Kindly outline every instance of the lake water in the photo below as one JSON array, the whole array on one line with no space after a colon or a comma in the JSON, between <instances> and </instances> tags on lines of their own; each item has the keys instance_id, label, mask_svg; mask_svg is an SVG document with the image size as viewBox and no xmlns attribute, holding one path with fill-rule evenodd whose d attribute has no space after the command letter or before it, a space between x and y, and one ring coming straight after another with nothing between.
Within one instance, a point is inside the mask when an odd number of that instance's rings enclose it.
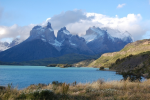
<instances>
[{"instance_id":1,"label":"lake water","mask_svg":"<svg viewBox=\"0 0 150 100\"><path fill-rule=\"evenodd\" d=\"M50 67L40 66L14 66L0 65L0 86L6 86L10 83L12 83L15 88L16 86L20 89L24 88L32 84L36 84L41 83L48 84L53 82L51 81L57 81L62 82L71 83L75 81L78 83L84 83L96 81L99 79L103 79L106 81L116 80L120 80L122 79L122 75L119 75L115 73L117 72L109 71L98 71L98 68L92 68L82 67L78 68L74 67L68 68Z\"/></svg>"}]
</instances>

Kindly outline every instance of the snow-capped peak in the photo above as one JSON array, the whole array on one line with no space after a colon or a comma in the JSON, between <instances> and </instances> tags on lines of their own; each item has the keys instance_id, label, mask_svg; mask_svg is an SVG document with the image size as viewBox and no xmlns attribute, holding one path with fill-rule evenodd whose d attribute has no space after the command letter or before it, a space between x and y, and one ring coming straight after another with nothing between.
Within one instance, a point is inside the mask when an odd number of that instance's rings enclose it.
<instances>
[{"instance_id":1,"label":"snow-capped peak","mask_svg":"<svg viewBox=\"0 0 150 100\"><path fill-rule=\"evenodd\" d=\"M122 33L122 35L121 39L124 41L129 41L133 42L134 40L130 33L128 31L124 31L126 32Z\"/></svg>"},{"instance_id":2,"label":"snow-capped peak","mask_svg":"<svg viewBox=\"0 0 150 100\"><path fill-rule=\"evenodd\" d=\"M48 28L52 28L51 25L51 24L52 23L48 22L46 27Z\"/></svg>"},{"instance_id":3,"label":"snow-capped peak","mask_svg":"<svg viewBox=\"0 0 150 100\"><path fill-rule=\"evenodd\" d=\"M94 33L94 34L101 35L101 36L104 35L104 31L102 30L98 27L92 26L94 27L90 28Z\"/></svg>"},{"instance_id":4,"label":"snow-capped peak","mask_svg":"<svg viewBox=\"0 0 150 100\"><path fill-rule=\"evenodd\" d=\"M30 37L26 40L29 41L36 39L40 39L45 42L49 42L54 43L54 41L56 38L54 34L54 30L52 29L50 21L49 23L48 21L47 26L41 27L43 26L35 26L30 32Z\"/></svg>"},{"instance_id":5,"label":"snow-capped peak","mask_svg":"<svg viewBox=\"0 0 150 100\"><path fill-rule=\"evenodd\" d=\"M125 32L121 34L125 37L130 37L132 35L127 31L125 31Z\"/></svg>"},{"instance_id":6,"label":"snow-capped peak","mask_svg":"<svg viewBox=\"0 0 150 100\"><path fill-rule=\"evenodd\" d=\"M67 27L64 27L59 30L59 31L64 33L65 34L70 35L70 32L65 28Z\"/></svg>"},{"instance_id":7,"label":"snow-capped peak","mask_svg":"<svg viewBox=\"0 0 150 100\"><path fill-rule=\"evenodd\" d=\"M113 37L119 38L120 39L124 41L130 40L130 42L133 42L133 39L131 34L127 31L122 32L117 29L113 29L106 27L101 29L107 31L107 33L111 35Z\"/></svg>"},{"instance_id":8,"label":"snow-capped peak","mask_svg":"<svg viewBox=\"0 0 150 100\"><path fill-rule=\"evenodd\" d=\"M51 26L51 24L52 23L48 22L46 28L47 28L51 31L54 31Z\"/></svg>"},{"instance_id":9,"label":"snow-capped peak","mask_svg":"<svg viewBox=\"0 0 150 100\"><path fill-rule=\"evenodd\" d=\"M108 36L108 40L109 39L113 41L116 39L114 38L118 38L124 41L125 42L133 42L133 39L131 35L128 31L122 32L118 31L120 30L115 29L107 28L109 27L101 28L97 27L93 26L94 27L90 27L86 32L86 35L82 36L86 41L87 43L99 38L100 37Z\"/></svg>"},{"instance_id":10,"label":"snow-capped peak","mask_svg":"<svg viewBox=\"0 0 150 100\"><path fill-rule=\"evenodd\" d=\"M94 27L90 27L86 32L86 35L82 36L86 41L87 43L92 41L98 38L99 37L104 36L105 33L106 35L106 31L102 30L98 27L92 26Z\"/></svg>"}]
</instances>

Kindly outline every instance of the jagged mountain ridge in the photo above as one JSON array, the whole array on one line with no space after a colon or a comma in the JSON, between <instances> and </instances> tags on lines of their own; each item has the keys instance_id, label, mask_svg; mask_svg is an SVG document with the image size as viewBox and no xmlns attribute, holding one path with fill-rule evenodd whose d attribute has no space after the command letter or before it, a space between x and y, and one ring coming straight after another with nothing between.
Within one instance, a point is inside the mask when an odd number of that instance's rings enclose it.
<instances>
[{"instance_id":1,"label":"jagged mountain ridge","mask_svg":"<svg viewBox=\"0 0 150 100\"><path fill-rule=\"evenodd\" d=\"M5 51L0 53L0 60L3 61L25 61L34 60L46 58L50 57L54 57L61 56L67 54L75 54L73 53L80 54L91 55L109 52L121 50L127 43L133 42L131 41L125 41L118 38L113 37L106 31L99 28L94 27L90 28L86 31L86 35L82 37L77 36L79 35L74 35L72 34L64 27L59 30L57 34L57 37L55 37L53 28L51 26L51 22L50 24L48 21L47 26L41 27L43 26L36 26L30 31L30 35L24 42ZM21 59L21 56L18 60L17 57L19 57L19 55L18 52L21 54L23 59ZM91 35L93 39L89 41L86 37L90 37L91 39ZM47 57L44 53L44 52L47 53L45 52L50 51ZM41 55L41 57L39 56L36 55ZM17 59L12 59L12 58L16 58ZM22 49L20 48L24 48L24 50ZM32 55L28 55L29 54L27 53L31 54ZM10 55L14 55L12 56L8 56ZM25 56L27 55L29 56L30 57ZM48 48L46 47L51 46ZM9 55L7 55L8 52ZM23 50L21 51L18 50ZM16 52L15 50L16 48ZM38 54L37 52L38 50ZM54 52L54 56L53 54Z\"/></svg>"},{"instance_id":2,"label":"jagged mountain ridge","mask_svg":"<svg viewBox=\"0 0 150 100\"><path fill-rule=\"evenodd\" d=\"M86 31L86 35L83 36L87 42L87 46L90 48L91 48L92 51L97 54L99 53L110 52L118 51L122 49L126 44L133 42L132 38L128 35L124 35L124 38L123 36L121 40L121 38L113 37L106 31L108 30L103 30L97 27L94 26L90 28ZM124 34L126 34L125 32Z\"/></svg>"},{"instance_id":3,"label":"jagged mountain ridge","mask_svg":"<svg viewBox=\"0 0 150 100\"><path fill-rule=\"evenodd\" d=\"M26 40L40 39L45 42L47 42L51 44L59 51L63 54L73 53L90 54L97 54L107 52L112 52L121 50L125 45L133 41L131 37L132 36L129 36L127 31L120 35L124 35L121 38L113 37L106 31L108 30L103 29L103 30L99 28L94 26L90 28L86 31L86 35L80 37L77 35L73 35L64 27L59 30L58 29L57 37L55 37L54 32L54 31L52 28L50 23L48 22L47 26L43 27L39 26L35 26L31 31L30 33L30 37Z\"/></svg>"},{"instance_id":4,"label":"jagged mountain ridge","mask_svg":"<svg viewBox=\"0 0 150 100\"><path fill-rule=\"evenodd\" d=\"M57 50L61 52L62 56L64 54L72 53L76 53L89 55L94 54L93 51L92 51L88 48L84 39L85 38L80 37L77 35L72 35L66 28L66 27L61 28L58 32L57 37L55 37L54 32L54 30L52 28L50 23L48 21L47 26L43 27L39 26L36 26L31 30L30 35L28 39L25 41L32 41L30 40L40 39L44 42L46 42L54 46Z\"/></svg>"}]
</instances>

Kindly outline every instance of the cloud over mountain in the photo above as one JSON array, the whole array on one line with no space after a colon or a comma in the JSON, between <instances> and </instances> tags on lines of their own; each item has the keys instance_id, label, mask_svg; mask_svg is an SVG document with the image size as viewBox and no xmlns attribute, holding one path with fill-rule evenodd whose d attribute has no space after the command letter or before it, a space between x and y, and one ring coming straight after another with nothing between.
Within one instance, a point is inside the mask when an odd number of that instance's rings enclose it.
<instances>
[{"instance_id":1,"label":"cloud over mountain","mask_svg":"<svg viewBox=\"0 0 150 100\"><path fill-rule=\"evenodd\" d=\"M5 41L9 42L14 39L18 37L20 37L21 40L25 40L28 36L29 38L30 31L33 27L35 25L30 24L32 25L24 26L22 27L15 24L9 27L7 26L0 26L0 39L1 41Z\"/></svg>"},{"instance_id":2,"label":"cloud over mountain","mask_svg":"<svg viewBox=\"0 0 150 100\"><path fill-rule=\"evenodd\" d=\"M145 24L142 20L142 16L139 14L129 14L126 16L121 18L116 15L117 16L112 17L105 15L97 13L91 13L85 12L81 10L72 10L74 11L69 11L63 12L59 14L55 15L50 18L47 18L44 22L39 25L41 25L45 26L48 21L51 22L53 28L55 33L56 34L59 28L66 26L69 31L73 34L83 35L85 34L87 29L90 27L94 26L102 28L104 27L108 27L114 29L116 29L120 31L128 31L133 36L134 40L136 40L141 39L141 38L146 32L150 30ZM14 38L18 36L20 36L21 39L26 39L29 35L30 31L34 25L30 25L21 27L17 25L15 25L8 27L4 26L0 26L0 40L4 38ZM114 36L116 35L114 34L110 34ZM116 36L117 38L117 33Z\"/></svg>"}]
</instances>

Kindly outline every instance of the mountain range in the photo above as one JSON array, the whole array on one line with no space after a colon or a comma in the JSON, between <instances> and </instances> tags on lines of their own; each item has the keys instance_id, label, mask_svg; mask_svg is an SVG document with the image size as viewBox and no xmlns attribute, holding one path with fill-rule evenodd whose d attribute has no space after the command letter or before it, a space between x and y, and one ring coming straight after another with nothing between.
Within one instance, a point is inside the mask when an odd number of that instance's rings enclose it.
<instances>
[{"instance_id":1,"label":"mountain range","mask_svg":"<svg viewBox=\"0 0 150 100\"><path fill-rule=\"evenodd\" d=\"M84 36L80 36L71 34L66 28L66 27L61 28L57 33L57 38L54 34L54 31L52 27L51 28L51 23L48 22L46 26L43 27L38 25L34 27L33 28L30 32L30 36L24 41L19 44L19 42L17 45L17 43L12 46L10 46L10 44L5 43L9 49L5 48L7 50L0 52L0 61L9 62L19 62L35 60L53 57L59 57L68 54L75 54L90 55L88 56L100 54L108 52L112 52L121 50L126 44L133 42L132 38L128 32L124 32L121 38L115 37L110 35L109 31L106 29L100 29L99 27L95 27L95 26L89 28Z\"/></svg>"}]
</instances>

